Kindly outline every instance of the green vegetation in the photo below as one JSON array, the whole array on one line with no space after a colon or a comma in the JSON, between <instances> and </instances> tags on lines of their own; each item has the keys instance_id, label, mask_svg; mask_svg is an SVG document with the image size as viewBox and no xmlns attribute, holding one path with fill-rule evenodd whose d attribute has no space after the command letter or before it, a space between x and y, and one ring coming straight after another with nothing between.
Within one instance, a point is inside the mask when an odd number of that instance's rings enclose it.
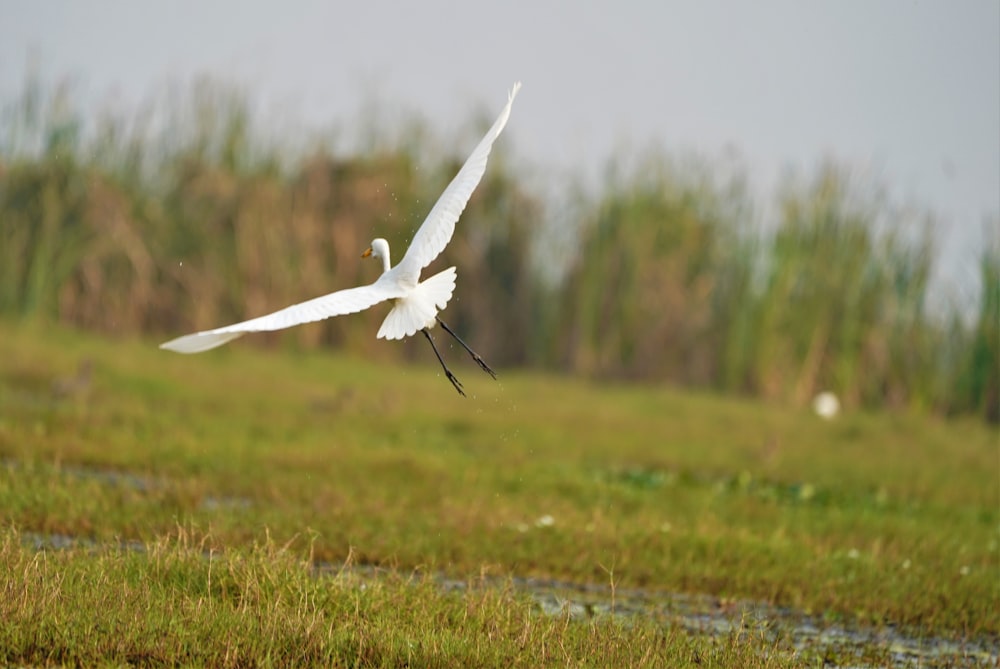
<instances>
[{"instance_id":1,"label":"green vegetation","mask_svg":"<svg viewBox=\"0 0 1000 669\"><path fill-rule=\"evenodd\" d=\"M441 263L457 263L462 279L446 317L501 374L497 384L455 350L446 350L471 397L463 401L441 377L423 341L385 342L373 338L383 309L258 337L196 358L161 353L153 342L194 329L230 322L373 278L377 270L356 257L376 234L401 249L462 159L439 154L421 127L385 144L374 139L356 155L319 140L297 154L265 140L242 96L210 83L133 119L107 117L90 126L74 109L68 91L29 83L21 99L5 106L0 165L0 663L13 665L404 666L789 666L892 661L883 643L846 658L833 645L804 648L777 632L748 625L719 636L695 634L654 610L635 617L550 615L514 585L527 576L641 592L652 600L681 593L710 596L722 611L742 601L767 602L829 624L904 631L923 639L979 640L992 650L1000 640L1000 236L986 234L981 259L982 302L931 314L926 302L933 265L927 213L897 209L881 191L828 164L808 183L789 181L766 233L751 232L752 204L739 177L724 183L705 165L681 166L654 152L631 170L613 171L601 193L576 199L568 231L545 224L551 215L508 164L502 142ZM824 388L836 391L848 409L833 421L821 421L805 407ZM469 584L461 591L442 587L442 577Z\"/></svg>"},{"instance_id":2,"label":"green vegetation","mask_svg":"<svg viewBox=\"0 0 1000 669\"><path fill-rule=\"evenodd\" d=\"M18 545L15 534L0 539L0 612L2 616L0 660L7 664L33 663L97 666L296 666L418 667L578 665L584 659L593 666L693 666L696 662L748 666L787 666L787 661L764 661L733 640L717 643L666 632L647 622L627 628L610 620L581 626L567 620L541 621L526 603L504 590L484 588L449 597L430 579L395 576L361 582L346 574L317 581L309 564L287 550L270 544L205 557L206 537L193 539L184 531L150 545L144 554L112 550L93 555L76 552L34 554Z\"/></svg>"},{"instance_id":3,"label":"green vegetation","mask_svg":"<svg viewBox=\"0 0 1000 669\"><path fill-rule=\"evenodd\" d=\"M726 182L709 165L682 165L656 152L612 174L601 192L574 198L575 209L554 217L505 159L512 136L503 139L441 262L457 264L462 279L447 317L487 359L504 368L553 369L600 379L633 379L756 396L803 408L818 391L834 390L847 407L913 409L944 415L970 413L1000 421L1000 276L1000 239L987 234L981 257L982 299L978 305L958 304L933 312L926 306L932 263L931 214L898 206L875 184L861 183L836 165L822 165L814 180L790 180L779 195L773 219L754 232L752 202L739 176ZM373 236L383 236L401 250L469 149L455 140L444 157L428 132L418 126L387 142L374 139L391 132L374 126L365 130L372 138L359 154L336 150L322 138L298 154L267 138L239 93L205 83L132 119L110 116L92 123L75 111L68 88L50 92L30 80L22 97L5 105L5 134L0 140L0 315L48 320L106 333L168 336L236 321L375 277L375 269L357 258ZM254 339L304 350L326 345L388 360L420 356L413 348L385 348L372 341L380 314L367 313L324 325Z\"/></svg>"},{"instance_id":4,"label":"green vegetation","mask_svg":"<svg viewBox=\"0 0 1000 669\"><path fill-rule=\"evenodd\" d=\"M845 624L895 625L921 636L997 639L1000 634L1000 490L997 433L978 421L850 412L831 422L777 405L633 386L599 386L523 372L504 373L497 384L469 363L455 368L471 395L459 399L432 364L402 367L309 352L264 354L242 344L199 357L168 356L144 340L108 340L56 328L0 325L0 506L4 528L0 548L0 645L5 663L272 664L537 666L538 662L603 666L781 666L822 661L763 635L712 639L646 620L577 622L539 615L528 601L501 586L447 594L421 572L477 582L481 575L547 577L576 582L767 601ZM350 574L316 580L311 565L346 562L392 568L386 579L362 585ZM29 545L35 535L83 538L96 546L38 553ZM124 541L146 546L142 552L115 548ZM869 661L880 662L886 649L871 648Z\"/></svg>"}]
</instances>

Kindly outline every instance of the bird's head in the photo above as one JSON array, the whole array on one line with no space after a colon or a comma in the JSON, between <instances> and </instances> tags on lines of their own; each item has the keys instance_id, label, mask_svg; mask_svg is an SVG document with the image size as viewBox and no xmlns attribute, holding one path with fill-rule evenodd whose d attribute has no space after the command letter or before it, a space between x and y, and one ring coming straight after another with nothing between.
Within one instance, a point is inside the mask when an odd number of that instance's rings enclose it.
<instances>
[{"instance_id":1,"label":"bird's head","mask_svg":"<svg viewBox=\"0 0 1000 669\"><path fill-rule=\"evenodd\" d=\"M366 258L369 256L380 259L389 257L389 243L380 237L372 240L372 245L368 247L368 250L361 254L361 258Z\"/></svg>"},{"instance_id":2,"label":"bird's head","mask_svg":"<svg viewBox=\"0 0 1000 669\"><path fill-rule=\"evenodd\" d=\"M372 242L369 248L362 254L362 258L371 257L382 260L384 271L388 271L390 264L389 244L384 238L375 238Z\"/></svg>"},{"instance_id":3,"label":"bird's head","mask_svg":"<svg viewBox=\"0 0 1000 669\"><path fill-rule=\"evenodd\" d=\"M389 249L388 242L382 238L377 238L372 241L370 246L362 255L363 258L370 256L377 259L388 258L389 256Z\"/></svg>"}]
</instances>

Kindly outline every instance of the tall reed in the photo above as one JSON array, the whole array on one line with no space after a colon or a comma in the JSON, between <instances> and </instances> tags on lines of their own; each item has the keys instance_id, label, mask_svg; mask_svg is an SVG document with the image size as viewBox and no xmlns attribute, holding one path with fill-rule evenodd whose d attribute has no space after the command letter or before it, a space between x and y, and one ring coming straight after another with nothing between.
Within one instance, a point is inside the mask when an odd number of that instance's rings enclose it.
<instances>
[{"instance_id":1,"label":"tall reed","mask_svg":"<svg viewBox=\"0 0 1000 669\"><path fill-rule=\"evenodd\" d=\"M506 144L499 146L453 241L430 271L456 264L461 280L445 317L497 365L557 368L598 378L636 379L753 394L802 405L821 389L837 391L848 406L920 408L948 413L973 412L1000 420L1000 250L995 234L980 257L982 300L974 324L957 311L930 314L927 305L933 256L928 214L895 207L885 193L833 164L823 164L811 182L788 181L780 194L774 220L760 232L752 225L757 209L741 175L723 179L711 164L650 152L628 169L613 166L601 191L578 199L576 217L554 231L550 211L508 162ZM0 315L55 320L111 334L142 333L160 337L239 320L342 287L373 281L379 269L357 257L375 235L387 237L398 259L429 208L461 164L468 146L442 153L424 127L360 153L339 152L320 140L307 152L293 152L266 136L241 91L206 82L128 118L107 116L91 124L73 109L67 88L48 90L30 79L22 96L4 108L5 134L0 140ZM427 357L417 345L390 346L372 339L384 308L254 339L258 343L296 347L336 346L383 357ZM548 266L553 238L574 240L577 251L562 276L553 276Z\"/></svg>"},{"instance_id":2,"label":"tall reed","mask_svg":"<svg viewBox=\"0 0 1000 669\"><path fill-rule=\"evenodd\" d=\"M905 212L898 212L875 195L860 194L851 188L849 175L832 165L825 165L807 188L791 186L782 197L778 225L764 259L766 281L754 298L758 301L756 329L754 388L763 394L805 404L816 392L826 389L836 391L850 405L884 402L901 405L913 399L914 381L932 326L924 311L932 260L928 228Z\"/></svg>"}]
</instances>

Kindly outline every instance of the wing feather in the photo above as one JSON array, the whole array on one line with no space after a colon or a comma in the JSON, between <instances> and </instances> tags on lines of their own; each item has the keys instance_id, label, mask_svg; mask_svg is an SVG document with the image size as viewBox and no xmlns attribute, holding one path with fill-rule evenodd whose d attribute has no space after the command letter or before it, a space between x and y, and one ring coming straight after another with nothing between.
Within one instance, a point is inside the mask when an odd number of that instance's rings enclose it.
<instances>
[{"instance_id":1,"label":"wing feather","mask_svg":"<svg viewBox=\"0 0 1000 669\"><path fill-rule=\"evenodd\" d=\"M476 187L484 174L492 145L505 127L509 117L513 101L521 85L518 81L509 93L508 101L494 123L440 197L418 230L404 256L397 266L399 274L415 281L419 276L420 271L436 258L447 245L453 235L456 223Z\"/></svg>"},{"instance_id":2,"label":"wing feather","mask_svg":"<svg viewBox=\"0 0 1000 669\"><path fill-rule=\"evenodd\" d=\"M400 290L381 280L369 285L341 290L294 305L266 315L235 324L183 336L160 345L160 348L182 353L196 353L209 350L250 332L273 331L328 318L362 311L383 301L402 296Z\"/></svg>"}]
</instances>

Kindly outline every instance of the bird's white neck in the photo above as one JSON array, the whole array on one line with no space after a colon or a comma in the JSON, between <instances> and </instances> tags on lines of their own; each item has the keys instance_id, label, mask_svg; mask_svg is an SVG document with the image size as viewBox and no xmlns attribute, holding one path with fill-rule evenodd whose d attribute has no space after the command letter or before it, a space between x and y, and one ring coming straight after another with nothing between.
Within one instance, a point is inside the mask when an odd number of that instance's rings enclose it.
<instances>
[{"instance_id":1,"label":"bird's white neck","mask_svg":"<svg viewBox=\"0 0 1000 669\"><path fill-rule=\"evenodd\" d=\"M383 273L388 272L391 266L390 261L390 249L387 241L381 238L378 238L372 241L371 250L375 257L381 260L383 267Z\"/></svg>"}]
</instances>

